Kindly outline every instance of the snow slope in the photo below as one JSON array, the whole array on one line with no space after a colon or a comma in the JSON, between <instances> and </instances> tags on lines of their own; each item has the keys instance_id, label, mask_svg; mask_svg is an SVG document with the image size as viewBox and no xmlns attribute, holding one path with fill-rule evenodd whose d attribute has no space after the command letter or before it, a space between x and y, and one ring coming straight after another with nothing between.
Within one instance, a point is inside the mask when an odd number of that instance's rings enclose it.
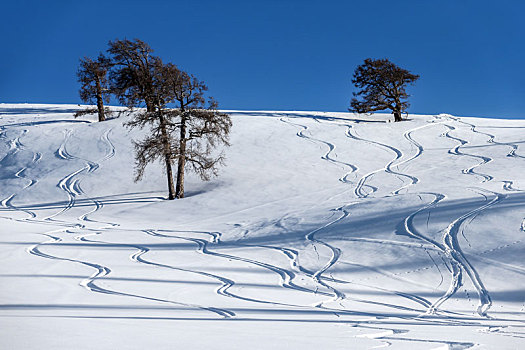
<instances>
[{"instance_id":1,"label":"snow slope","mask_svg":"<svg viewBox=\"0 0 525 350\"><path fill-rule=\"evenodd\" d=\"M525 347L525 120L462 118L445 115L413 115L403 123L388 123L390 115L359 116L346 113L304 112L230 112L233 120L231 147L226 150L227 164L218 177L205 184L192 174L187 178L187 199L166 201L166 179L159 164L148 167L143 182L133 183L133 140L141 137L142 131L125 129L122 125L128 116L99 123L92 117L74 120L75 105L0 104L0 336L2 349L215 348L286 349L290 348L363 349L386 347L393 349L515 349Z\"/></svg>"}]
</instances>

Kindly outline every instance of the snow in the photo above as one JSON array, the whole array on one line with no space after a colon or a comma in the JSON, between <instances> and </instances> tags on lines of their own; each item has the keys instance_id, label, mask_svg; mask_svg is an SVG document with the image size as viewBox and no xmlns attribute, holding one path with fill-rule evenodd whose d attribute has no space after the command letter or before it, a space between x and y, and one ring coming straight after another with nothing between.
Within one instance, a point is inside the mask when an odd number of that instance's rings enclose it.
<instances>
[{"instance_id":1,"label":"snow","mask_svg":"<svg viewBox=\"0 0 525 350\"><path fill-rule=\"evenodd\" d=\"M209 183L189 173L186 185L187 199L167 201L166 179L161 164L149 165L142 182L133 182L134 158L132 140L140 138L144 131L123 128L126 116L98 123L93 115L74 120L75 105L0 104L0 333L2 348L47 349L226 348L279 349L291 348L366 349L387 347L394 349L517 349L525 345L525 290L522 283L525 272L525 120L462 118L449 115L410 115L407 121L392 124L390 114L367 116L344 113L283 111L228 111L232 117L231 147L226 149L227 166Z\"/></svg>"}]
</instances>

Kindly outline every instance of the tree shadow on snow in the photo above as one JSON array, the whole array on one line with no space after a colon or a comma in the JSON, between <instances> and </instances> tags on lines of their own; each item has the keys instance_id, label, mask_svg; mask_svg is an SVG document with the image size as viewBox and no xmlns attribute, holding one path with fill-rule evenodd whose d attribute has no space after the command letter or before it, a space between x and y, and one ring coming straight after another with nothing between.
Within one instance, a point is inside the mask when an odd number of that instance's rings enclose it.
<instances>
[{"instance_id":1,"label":"tree shadow on snow","mask_svg":"<svg viewBox=\"0 0 525 350\"><path fill-rule=\"evenodd\" d=\"M353 118L346 118L331 116L327 113L323 115L312 114L307 112L301 113L292 112L288 113L278 112L274 113L261 111L262 112L242 112L234 111L227 113L233 116L239 115L252 116L264 117L279 118L303 118L316 120L333 121L340 121L358 123L387 123L387 120L376 120Z\"/></svg>"}]
</instances>

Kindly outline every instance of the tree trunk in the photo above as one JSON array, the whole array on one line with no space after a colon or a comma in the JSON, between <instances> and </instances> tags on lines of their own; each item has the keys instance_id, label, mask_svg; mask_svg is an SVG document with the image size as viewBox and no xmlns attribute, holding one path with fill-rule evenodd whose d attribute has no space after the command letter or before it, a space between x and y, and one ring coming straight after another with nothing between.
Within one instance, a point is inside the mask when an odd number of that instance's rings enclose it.
<instances>
[{"instance_id":1,"label":"tree trunk","mask_svg":"<svg viewBox=\"0 0 525 350\"><path fill-rule=\"evenodd\" d=\"M178 164L177 175L176 194L176 198L184 198L184 171L186 159L186 118L183 113L181 118L180 139Z\"/></svg>"},{"instance_id":2,"label":"tree trunk","mask_svg":"<svg viewBox=\"0 0 525 350\"><path fill-rule=\"evenodd\" d=\"M169 155L165 155L165 159L167 175L168 185L169 194L168 199L171 200L175 199L175 195L173 177L172 169L171 164L171 159Z\"/></svg>"},{"instance_id":3,"label":"tree trunk","mask_svg":"<svg viewBox=\"0 0 525 350\"><path fill-rule=\"evenodd\" d=\"M98 116L99 122L104 121L105 121L104 109L102 93L102 90L100 82L97 78L96 81L96 86L97 94L96 98L97 100L97 104Z\"/></svg>"},{"instance_id":4,"label":"tree trunk","mask_svg":"<svg viewBox=\"0 0 525 350\"><path fill-rule=\"evenodd\" d=\"M394 121L397 122L402 121L402 116L400 111L398 110L396 110L393 112L394 116Z\"/></svg>"},{"instance_id":5,"label":"tree trunk","mask_svg":"<svg viewBox=\"0 0 525 350\"><path fill-rule=\"evenodd\" d=\"M171 147L170 143L169 136L166 129L164 117L162 114L162 111L159 111L160 115L161 136L163 141L165 150L164 154L168 185L168 190L169 192L168 199L171 200L175 199L175 194L173 178L173 174L172 170L170 149Z\"/></svg>"},{"instance_id":6,"label":"tree trunk","mask_svg":"<svg viewBox=\"0 0 525 350\"><path fill-rule=\"evenodd\" d=\"M145 98L146 108L147 112L153 112L155 111L155 107L154 102L153 104L149 98Z\"/></svg>"}]
</instances>

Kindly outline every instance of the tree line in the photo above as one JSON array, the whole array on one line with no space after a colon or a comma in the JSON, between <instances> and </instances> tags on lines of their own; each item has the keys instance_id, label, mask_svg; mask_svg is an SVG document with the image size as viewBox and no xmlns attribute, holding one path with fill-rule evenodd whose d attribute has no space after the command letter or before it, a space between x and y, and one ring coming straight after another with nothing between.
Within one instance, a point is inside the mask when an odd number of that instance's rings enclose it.
<instances>
[{"instance_id":1,"label":"tree line","mask_svg":"<svg viewBox=\"0 0 525 350\"><path fill-rule=\"evenodd\" d=\"M124 124L130 128L148 128L149 132L144 139L134 143L136 164L135 182L141 180L147 165L159 159L163 162L168 184L168 199L183 198L185 173L186 168L195 171L204 181L217 174L219 165L224 163L224 155L214 150L219 144L229 146L229 134L232 124L230 117L226 114L218 111L218 103L212 98L205 95L208 89L205 83L171 63L164 63L160 57L153 55L153 51L148 44L138 39L130 40L117 40L109 42L106 54L101 53L96 59L85 57L81 59L77 75L81 87L79 93L82 101L96 105L96 109L90 108L77 112L76 116L97 112L99 121L104 121L110 112L103 104L110 102L111 95L131 111L131 118ZM177 162L175 183L172 165Z\"/></svg>"}]
</instances>

